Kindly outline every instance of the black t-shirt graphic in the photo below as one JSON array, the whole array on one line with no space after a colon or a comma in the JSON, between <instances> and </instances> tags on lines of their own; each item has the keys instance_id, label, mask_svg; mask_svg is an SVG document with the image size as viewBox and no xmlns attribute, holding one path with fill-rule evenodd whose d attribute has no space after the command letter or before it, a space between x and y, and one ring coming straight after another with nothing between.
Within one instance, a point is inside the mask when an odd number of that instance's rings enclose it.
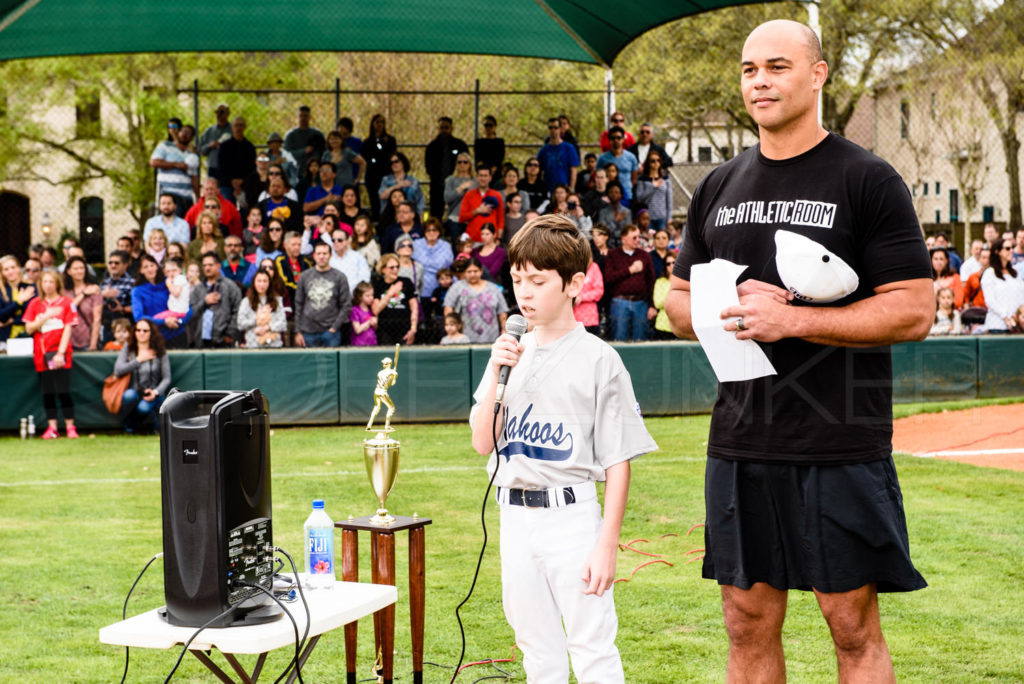
<instances>
[{"instance_id":1,"label":"black t-shirt graphic","mask_svg":"<svg viewBox=\"0 0 1024 684\"><path fill-rule=\"evenodd\" d=\"M837 135L829 134L820 144L795 158L778 161L765 158L756 146L708 174L697 187L690 206L683 242L673 274L689 281L690 267L719 257L747 267L738 282L753 278L788 289L776 269L775 232L783 229L812 239L850 266L859 276L859 287L849 295L825 306L844 306L871 296L875 288L891 282L930 277L930 264L910 195L902 179L887 163ZM760 344L778 374L749 381L721 383L712 419L708 455L727 459L829 464L863 462L889 457L891 450L892 422L891 413L892 376L890 346L862 348L824 346L793 338ZM794 299L792 306L816 305Z\"/></svg>"}]
</instances>

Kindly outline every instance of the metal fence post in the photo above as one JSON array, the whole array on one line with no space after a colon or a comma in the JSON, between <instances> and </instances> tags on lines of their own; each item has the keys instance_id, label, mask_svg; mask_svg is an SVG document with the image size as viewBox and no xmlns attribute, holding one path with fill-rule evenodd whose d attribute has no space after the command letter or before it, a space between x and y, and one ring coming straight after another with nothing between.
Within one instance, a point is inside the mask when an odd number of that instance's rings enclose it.
<instances>
[{"instance_id":1,"label":"metal fence post","mask_svg":"<svg viewBox=\"0 0 1024 684\"><path fill-rule=\"evenodd\" d=\"M200 131L199 124L199 88L198 79L194 79L193 86L193 114L194 118L193 123L198 133Z\"/></svg>"},{"instance_id":2,"label":"metal fence post","mask_svg":"<svg viewBox=\"0 0 1024 684\"><path fill-rule=\"evenodd\" d=\"M340 77L336 77L335 88L335 100L334 104L335 104L334 126L332 126L332 129L336 127L337 123L340 118ZM356 132L352 131L352 135Z\"/></svg>"},{"instance_id":3,"label":"metal fence post","mask_svg":"<svg viewBox=\"0 0 1024 684\"><path fill-rule=\"evenodd\" d=\"M476 158L477 152L475 146L476 139L479 138L479 116L480 94L480 80L476 78L474 89L474 138L473 136L474 144L474 161Z\"/></svg>"}]
</instances>

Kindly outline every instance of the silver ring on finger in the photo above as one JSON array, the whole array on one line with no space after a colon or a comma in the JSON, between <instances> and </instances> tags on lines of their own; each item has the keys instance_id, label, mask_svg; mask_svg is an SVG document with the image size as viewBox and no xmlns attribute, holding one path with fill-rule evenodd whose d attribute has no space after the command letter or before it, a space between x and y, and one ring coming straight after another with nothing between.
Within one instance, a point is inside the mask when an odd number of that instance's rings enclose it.
<instances>
[{"instance_id":1,"label":"silver ring on finger","mask_svg":"<svg viewBox=\"0 0 1024 684\"><path fill-rule=\"evenodd\" d=\"M747 330L747 326L746 326L742 317L739 317L736 322L737 331L742 331Z\"/></svg>"}]
</instances>

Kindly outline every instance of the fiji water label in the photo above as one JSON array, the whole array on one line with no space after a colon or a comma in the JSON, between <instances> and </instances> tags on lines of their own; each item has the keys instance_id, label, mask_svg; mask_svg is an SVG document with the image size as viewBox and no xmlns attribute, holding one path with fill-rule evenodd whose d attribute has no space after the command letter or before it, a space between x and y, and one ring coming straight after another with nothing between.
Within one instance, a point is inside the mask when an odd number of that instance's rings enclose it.
<instances>
[{"instance_id":1,"label":"fiji water label","mask_svg":"<svg viewBox=\"0 0 1024 684\"><path fill-rule=\"evenodd\" d=\"M334 569L333 529L310 529L308 535L308 570L310 574L332 574Z\"/></svg>"}]
</instances>

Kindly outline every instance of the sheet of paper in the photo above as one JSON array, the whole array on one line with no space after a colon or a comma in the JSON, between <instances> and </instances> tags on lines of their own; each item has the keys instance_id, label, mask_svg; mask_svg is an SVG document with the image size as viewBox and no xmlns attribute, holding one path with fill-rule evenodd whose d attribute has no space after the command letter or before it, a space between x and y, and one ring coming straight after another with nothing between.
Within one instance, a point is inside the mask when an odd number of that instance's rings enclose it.
<instances>
[{"instance_id":1,"label":"sheet of paper","mask_svg":"<svg viewBox=\"0 0 1024 684\"><path fill-rule=\"evenodd\" d=\"M738 304L737 279L746 267L723 259L714 259L709 263L692 266L690 276L691 298L691 316L693 329L719 381L724 382L747 380L776 374L775 369L757 343L751 340L736 340L735 333L722 329L728 321L720 317L721 311L730 306Z\"/></svg>"}]
</instances>

